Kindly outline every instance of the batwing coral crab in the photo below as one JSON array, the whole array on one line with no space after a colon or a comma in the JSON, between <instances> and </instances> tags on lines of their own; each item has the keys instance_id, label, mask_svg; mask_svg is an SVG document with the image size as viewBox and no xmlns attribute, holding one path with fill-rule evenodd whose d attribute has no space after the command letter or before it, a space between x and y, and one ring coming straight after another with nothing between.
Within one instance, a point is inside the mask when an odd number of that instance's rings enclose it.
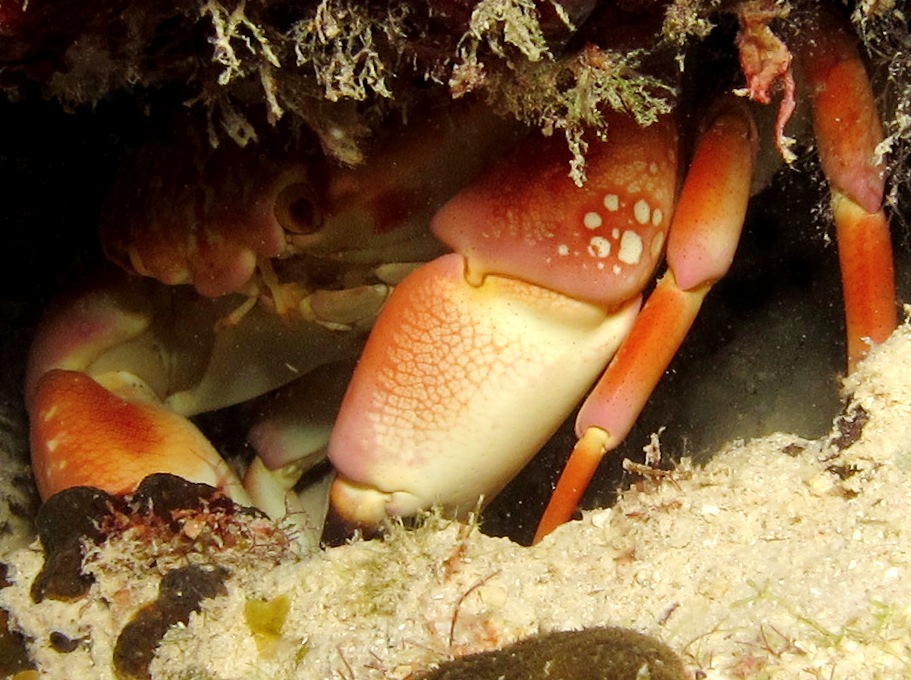
<instances>
[{"instance_id":1,"label":"batwing coral crab","mask_svg":"<svg viewBox=\"0 0 911 680\"><path fill-rule=\"evenodd\" d=\"M135 276L92 288L48 317L32 350L27 388L34 472L43 498L73 485L94 485L119 494L134 488L148 473L165 471L221 487L241 503L254 502L276 517L296 510L292 488L307 457L325 446L338 474L330 493L334 514L355 526L374 527L389 515L409 515L435 504L463 514L493 496L523 467L579 402L578 441L538 530L538 539L569 518L601 458L624 438L686 334L712 284L725 275L736 249L753 182L759 137L747 97L728 95L703 108L698 134L680 136L681 114L671 110L644 127L629 110L601 111L607 131L587 143L584 183L569 177L566 142L534 133L518 136L513 127L475 107L446 109L431 123L410 126L357 169L341 169L329 163L216 155L186 178L173 156L122 181L102 230L107 251L123 268L167 284L189 284L172 291ZM785 127L798 90L807 92L821 164L831 190L845 293L849 370L897 325L889 227L882 208L886 170L876 151L884 136L864 64L847 25L825 11L805 22L792 73L790 49L768 27L781 10L772 2L735 3L740 21L738 49L749 98L762 102L781 95L773 142L786 151ZM187 416L241 401L279 386L360 351L360 335L376 319L336 418L297 404L290 426L284 416L259 427L258 457L241 483ZM174 205L173 196L190 183L203 186L192 201ZM643 292L663 261L667 267L643 307ZM287 429L304 428L303 442L288 446ZM453 251L422 265L443 250L436 238ZM516 149L493 162L510 143Z\"/></svg>"}]
</instances>

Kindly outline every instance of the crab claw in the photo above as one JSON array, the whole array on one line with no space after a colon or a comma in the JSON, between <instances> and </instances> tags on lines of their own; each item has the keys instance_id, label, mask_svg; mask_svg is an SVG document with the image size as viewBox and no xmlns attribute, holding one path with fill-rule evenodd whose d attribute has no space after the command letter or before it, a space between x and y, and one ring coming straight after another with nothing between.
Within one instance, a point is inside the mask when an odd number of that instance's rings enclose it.
<instances>
[{"instance_id":1,"label":"crab claw","mask_svg":"<svg viewBox=\"0 0 911 680\"><path fill-rule=\"evenodd\" d=\"M187 418L195 414L235 404L274 389L324 364L355 354L362 340L354 333L337 334L316 323L302 322L292 325L261 308L252 309L243 324L215 332L215 322L237 303L237 297L216 301L200 298L187 289L166 289L149 280L114 272L59 303L42 319L30 351L25 388L30 421L32 465L43 498L73 485L90 485L112 493L130 492L147 474L165 472L218 487L239 503L250 504L252 499L203 434ZM182 321L178 329L173 326L175 317ZM282 489L276 503L285 502ZM255 501L264 497L259 487Z\"/></svg>"},{"instance_id":2,"label":"crab claw","mask_svg":"<svg viewBox=\"0 0 911 680\"><path fill-rule=\"evenodd\" d=\"M579 189L566 175L565 149L557 139L524 146L481 181L454 198L436 216L432 227L444 242L458 250L419 269L395 289L375 326L354 375L329 443L329 457L339 472L330 497L335 514L353 525L372 527L388 515L409 515L435 504L463 515L477 506L479 497L489 500L528 462L575 406L630 329L640 305L640 291L651 276L662 251L676 184L676 131L668 119L643 130L619 115L611 124L609 141L594 143L588 158L588 183Z\"/></svg>"},{"instance_id":3,"label":"crab claw","mask_svg":"<svg viewBox=\"0 0 911 680\"><path fill-rule=\"evenodd\" d=\"M146 476L159 472L167 472L192 481L205 483L220 489L240 504L251 504L240 482L204 436L187 420L158 406L119 397L81 372L55 369L44 374L35 385L31 400L31 442L33 467L40 496L45 499L64 489L75 486L94 486L115 494L133 491Z\"/></svg>"},{"instance_id":4,"label":"crab claw","mask_svg":"<svg viewBox=\"0 0 911 680\"><path fill-rule=\"evenodd\" d=\"M147 282L118 275L95 280L88 289L56 304L41 323L31 349L25 381L26 404L29 412L32 465L39 492L43 499L71 486L93 486L114 494L133 491L146 475L162 471L220 488L236 501L249 504L249 498L237 479L205 437L185 418L164 406L159 395L172 380L164 366L182 364L162 358L155 326L156 298L147 294Z\"/></svg>"},{"instance_id":5,"label":"crab claw","mask_svg":"<svg viewBox=\"0 0 911 680\"><path fill-rule=\"evenodd\" d=\"M508 277L490 276L477 288L466 283L463 257L452 253L420 269L397 288L374 329L375 341L365 350L330 441L329 456L340 474L332 490L332 507L354 524L374 525L388 515L406 516L436 504L464 513L476 506L479 494L491 498L522 468L565 418L580 394L589 386L628 329L638 309L638 297L615 313Z\"/></svg>"}]
</instances>

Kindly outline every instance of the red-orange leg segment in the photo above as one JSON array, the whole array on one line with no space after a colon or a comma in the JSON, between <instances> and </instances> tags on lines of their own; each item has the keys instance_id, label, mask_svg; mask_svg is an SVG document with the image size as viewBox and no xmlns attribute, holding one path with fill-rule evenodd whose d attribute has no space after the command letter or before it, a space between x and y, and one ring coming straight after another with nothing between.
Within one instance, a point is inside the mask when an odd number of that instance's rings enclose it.
<instances>
[{"instance_id":1,"label":"red-orange leg segment","mask_svg":"<svg viewBox=\"0 0 911 680\"><path fill-rule=\"evenodd\" d=\"M821 13L806 40L800 43L799 49L802 77L809 91L813 112L813 124L821 164L832 191L832 202L839 252L846 317L849 373L873 345L884 341L897 326L893 257L888 224L882 209L885 181L885 166L876 149L884 137L872 88L854 38L849 29L834 15Z\"/></svg>"},{"instance_id":2,"label":"red-orange leg segment","mask_svg":"<svg viewBox=\"0 0 911 680\"><path fill-rule=\"evenodd\" d=\"M633 329L620 348L589 399L596 401L612 424L591 425L585 428L565 467L538 527L534 542L538 541L557 527L570 519L605 454L623 441L689 330L709 289L707 284L694 291L683 291L679 287L669 271L661 280L637 318Z\"/></svg>"},{"instance_id":3,"label":"red-orange leg segment","mask_svg":"<svg viewBox=\"0 0 911 680\"><path fill-rule=\"evenodd\" d=\"M848 371L852 372L870 349L871 344L878 344L886 340L898 324L897 316L893 256L888 222L882 210L870 214L845 195L833 189L832 203L836 228L846 319L848 364Z\"/></svg>"},{"instance_id":4,"label":"red-orange leg segment","mask_svg":"<svg viewBox=\"0 0 911 680\"><path fill-rule=\"evenodd\" d=\"M756 134L752 120L744 106L726 100L715 111L707 129L700 138L671 224L668 248L668 270L646 303L633 328L581 410L575 427L580 438L559 481L537 530L535 542L570 519L605 453L615 447L625 438L690 328L711 285L727 272L739 239L748 201L755 154Z\"/></svg>"}]
</instances>

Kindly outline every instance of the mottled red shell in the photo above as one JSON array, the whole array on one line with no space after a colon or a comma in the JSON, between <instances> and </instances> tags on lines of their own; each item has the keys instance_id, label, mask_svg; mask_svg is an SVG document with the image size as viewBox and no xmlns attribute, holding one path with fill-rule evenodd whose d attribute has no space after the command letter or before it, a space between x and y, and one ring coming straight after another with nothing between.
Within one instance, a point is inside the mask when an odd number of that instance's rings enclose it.
<instances>
[{"instance_id":1,"label":"mottled red shell","mask_svg":"<svg viewBox=\"0 0 911 680\"><path fill-rule=\"evenodd\" d=\"M567 176L568 154L564 138L530 140L478 182L456 196L437 213L432 226L438 237L468 259L468 277L475 284L489 273L518 278L576 298L612 308L634 297L647 283L661 257L674 203L677 180L677 133L670 118L643 129L627 118L611 115L607 141L593 140L586 157L587 182L580 188Z\"/></svg>"}]
</instances>

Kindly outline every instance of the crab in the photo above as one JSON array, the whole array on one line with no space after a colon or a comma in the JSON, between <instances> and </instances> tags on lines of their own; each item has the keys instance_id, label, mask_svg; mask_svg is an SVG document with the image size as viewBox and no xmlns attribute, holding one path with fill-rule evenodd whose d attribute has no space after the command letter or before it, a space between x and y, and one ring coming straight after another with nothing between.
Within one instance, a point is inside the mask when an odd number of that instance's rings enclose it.
<instances>
[{"instance_id":1,"label":"crab","mask_svg":"<svg viewBox=\"0 0 911 680\"><path fill-rule=\"evenodd\" d=\"M463 515L500 492L584 398L575 427L579 438L539 526L537 541L570 518L602 457L624 439L693 322L706 295L731 265L747 209L760 139L749 98L762 103L783 89L772 141L786 155L786 127L798 88L808 91L820 161L830 187L845 294L849 371L897 326L890 230L882 207L886 170L876 152L883 136L870 84L853 38L839 17L823 12L811 22L796 55L798 80L792 79L791 52L768 29L772 3L741 2L739 53L748 88L707 106L691 151L673 112L642 128L628 112L603 111L608 133L589 143L582 187L569 176L565 141L518 131L480 106L452 107L392 138L361 168L347 169L293 155L214 154L202 167L180 165L171 156L139 174L123 173L101 228L107 253L124 268L147 278L114 275L61 304L39 329L31 355L26 388L35 476L42 498L79 484L125 494L150 473L164 471L220 487L240 503L254 503L276 518L299 512L293 489L304 467L325 448L337 474L329 494L334 518L369 531L390 516L406 516L435 505ZM241 482L188 417L286 386L303 374L308 391L329 404L314 416L290 387L280 413L257 425L253 439L258 455ZM335 417L334 367L359 353L359 358ZM208 191L184 205L172 200L201 181ZM667 267L643 305L644 292L663 261ZM198 141L178 144L183 154Z\"/></svg>"},{"instance_id":2,"label":"crab","mask_svg":"<svg viewBox=\"0 0 911 680\"><path fill-rule=\"evenodd\" d=\"M117 495L132 492L147 475L163 471L217 487L239 503L257 506L275 519L290 516L306 527L310 521L292 488L303 473L320 460L349 369L346 360L357 355L366 333L393 286L418 264L443 252L424 226L433 211L483 167L514 135L516 127L476 107L450 107L386 140L369 166L351 170L277 145L267 152L228 146L212 150L200 127L180 120L171 125L167 138L148 141L120 170L101 217L101 238L107 257L129 273L108 270L55 305L39 326L30 351L25 387L34 475L42 499L72 486L94 486ZM279 393L249 435L257 456L240 480L190 418L195 415L244 402L289 385L287 392ZM313 408L294 407L309 392ZM475 152L455 153L467 141ZM444 166L437 165L439 155L453 160ZM291 384L306 375L306 385Z\"/></svg>"}]
</instances>

